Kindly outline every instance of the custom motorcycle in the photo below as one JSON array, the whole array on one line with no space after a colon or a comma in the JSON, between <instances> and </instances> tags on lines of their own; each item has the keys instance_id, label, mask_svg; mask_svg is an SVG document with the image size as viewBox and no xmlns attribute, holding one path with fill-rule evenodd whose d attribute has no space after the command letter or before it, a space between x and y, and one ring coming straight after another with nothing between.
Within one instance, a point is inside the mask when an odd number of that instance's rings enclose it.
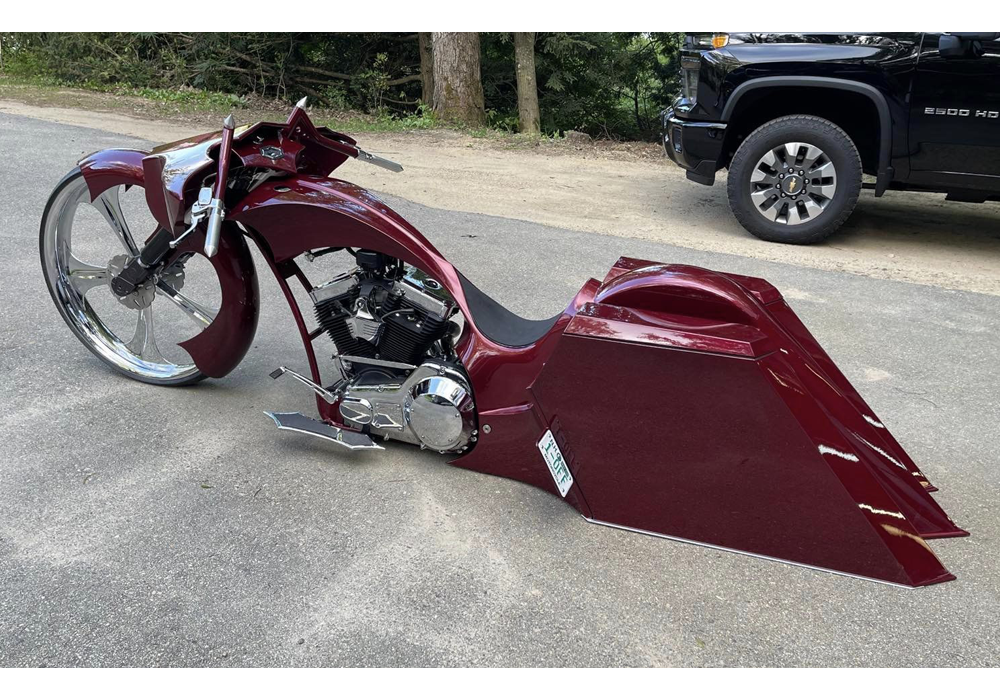
<instances>
[{"instance_id":1,"label":"custom motorcycle","mask_svg":"<svg viewBox=\"0 0 1000 700\"><path fill-rule=\"evenodd\" d=\"M547 320L524 320L478 289L405 220L367 191L329 175L349 158L400 172L401 166L360 149L353 138L312 124L302 101L284 123L263 122L236 129L231 116L219 131L150 150L104 150L87 157L57 185L45 209L40 230L41 263L52 298L69 327L100 360L127 377L157 385L183 385L224 376L238 365L253 341L258 321L258 280L248 243L255 245L284 293L304 344L308 372L279 367L270 376L289 375L315 393L317 416L270 412L277 427L326 439L348 450L378 450L390 438L447 454L456 466L526 482L562 498L591 522L910 587L953 579L925 542L932 538L966 535L933 500L931 484L774 288L762 279L622 257L602 280L588 279L563 312ZM119 249L106 260L90 260L74 248L74 225L82 212L97 209ZM167 359L156 339L152 309L158 299L190 318L193 336L178 342L184 358ZM299 262L333 253L353 256L351 269L313 283ZM141 187L155 230L132 231L123 212L120 195ZM217 279L218 304L199 302L185 285L196 262ZM300 283L310 298L315 322L308 322L291 288ZM97 310L102 304L131 318L124 332ZM329 360L314 348L323 335L337 350Z\"/></svg>"}]
</instances>

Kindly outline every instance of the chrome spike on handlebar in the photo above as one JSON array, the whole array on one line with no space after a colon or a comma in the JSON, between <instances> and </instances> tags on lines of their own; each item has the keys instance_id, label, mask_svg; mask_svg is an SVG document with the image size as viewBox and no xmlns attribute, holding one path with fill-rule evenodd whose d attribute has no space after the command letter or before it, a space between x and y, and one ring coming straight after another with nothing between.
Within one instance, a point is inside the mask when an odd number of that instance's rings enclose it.
<instances>
[{"instance_id":1,"label":"chrome spike on handlebar","mask_svg":"<svg viewBox=\"0 0 1000 700\"><path fill-rule=\"evenodd\" d=\"M233 114L229 114L225 119L223 123L223 126L228 129L232 129L235 128L235 120Z\"/></svg>"},{"instance_id":2,"label":"chrome spike on handlebar","mask_svg":"<svg viewBox=\"0 0 1000 700\"><path fill-rule=\"evenodd\" d=\"M304 110L307 106L308 97L306 95L302 98L296 103L296 107Z\"/></svg>"},{"instance_id":3,"label":"chrome spike on handlebar","mask_svg":"<svg viewBox=\"0 0 1000 700\"><path fill-rule=\"evenodd\" d=\"M403 172L403 167L395 162L367 152L359 148L358 151L357 159L382 168L395 172Z\"/></svg>"}]
</instances>

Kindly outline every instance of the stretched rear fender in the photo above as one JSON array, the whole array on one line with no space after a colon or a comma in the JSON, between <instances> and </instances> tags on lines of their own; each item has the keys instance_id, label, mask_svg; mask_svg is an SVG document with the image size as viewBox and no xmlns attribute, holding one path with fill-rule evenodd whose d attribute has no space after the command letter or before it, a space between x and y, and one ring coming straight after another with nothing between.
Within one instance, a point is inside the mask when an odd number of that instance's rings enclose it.
<instances>
[{"instance_id":1,"label":"stretched rear fender","mask_svg":"<svg viewBox=\"0 0 1000 700\"><path fill-rule=\"evenodd\" d=\"M590 302L579 308L530 390L542 429L550 428L563 451L592 521L907 586L927 585L953 578L930 551L926 538L965 535L934 501L901 456L901 449L773 288L764 281L690 267L621 259ZM601 367L598 383L582 380Z\"/></svg>"}]
</instances>

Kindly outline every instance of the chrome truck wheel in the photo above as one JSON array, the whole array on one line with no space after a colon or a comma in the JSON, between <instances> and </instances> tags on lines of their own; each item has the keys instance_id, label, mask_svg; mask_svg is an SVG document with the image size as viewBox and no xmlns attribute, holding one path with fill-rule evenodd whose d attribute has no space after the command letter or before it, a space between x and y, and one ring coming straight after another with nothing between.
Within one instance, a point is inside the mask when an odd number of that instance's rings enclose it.
<instances>
[{"instance_id":1,"label":"chrome truck wheel","mask_svg":"<svg viewBox=\"0 0 1000 700\"><path fill-rule=\"evenodd\" d=\"M799 225L819 216L825 207L831 203L836 190L836 170L833 163L823 151L812 143L790 142L773 148L765 153L758 161L751 174L750 196L758 213L770 221L787 225Z\"/></svg>"},{"instance_id":2,"label":"chrome truck wheel","mask_svg":"<svg viewBox=\"0 0 1000 700\"><path fill-rule=\"evenodd\" d=\"M853 211L861 185L861 162L854 144L844 132L831 122L816 117L796 116L777 119L758 128L741 144L730 166L728 193L733 212L742 225L755 235L766 240L791 243L811 243L821 240L837 229Z\"/></svg>"},{"instance_id":3,"label":"chrome truck wheel","mask_svg":"<svg viewBox=\"0 0 1000 700\"><path fill-rule=\"evenodd\" d=\"M155 224L145 208L141 187L112 186L92 201L82 174L77 170L63 179L49 199L40 228L41 262L48 289L63 318L83 344L110 367L136 380L161 385L184 385L206 378L176 343L191 338L212 322L217 311L208 303L199 303L180 291L189 280L194 261L190 257L166 268L134 292L120 298L111 291L110 280L138 255L140 246ZM197 269L203 278L197 286L203 301L222 298L212 266L202 259L205 265ZM127 221L125 211L136 219L146 218L141 229ZM131 206L123 208L123 193L128 192ZM144 232L136 239L132 230Z\"/></svg>"}]
</instances>

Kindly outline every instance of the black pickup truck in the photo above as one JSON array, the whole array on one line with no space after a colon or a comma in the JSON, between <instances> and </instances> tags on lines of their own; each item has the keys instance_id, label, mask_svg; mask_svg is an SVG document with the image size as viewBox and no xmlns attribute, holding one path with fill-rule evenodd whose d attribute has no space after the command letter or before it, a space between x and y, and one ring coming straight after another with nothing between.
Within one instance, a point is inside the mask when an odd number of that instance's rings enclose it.
<instances>
[{"instance_id":1,"label":"black pickup truck","mask_svg":"<svg viewBox=\"0 0 1000 700\"><path fill-rule=\"evenodd\" d=\"M979 202L1000 200L1000 33L878 33L828 34L726 33L686 35L681 57L682 93L663 114L663 143L668 157L685 169L690 180L712 186L717 170L728 168L728 197L734 215L748 231L765 240L803 244L817 242L837 230L851 214L863 184L880 196L889 189L946 193L949 200ZM864 183L863 173L875 179Z\"/></svg>"}]
</instances>

